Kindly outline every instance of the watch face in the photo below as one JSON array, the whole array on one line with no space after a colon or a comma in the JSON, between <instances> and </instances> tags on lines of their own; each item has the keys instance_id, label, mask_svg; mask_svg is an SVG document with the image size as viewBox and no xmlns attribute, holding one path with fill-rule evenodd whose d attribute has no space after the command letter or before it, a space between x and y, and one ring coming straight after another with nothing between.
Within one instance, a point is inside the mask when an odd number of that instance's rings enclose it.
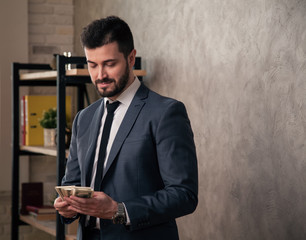
<instances>
[{"instance_id":1,"label":"watch face","mask_svg":"<svg viewBox=\"0 0 306 240\"><path fill-rule=\"evenodd\" d=\"M118 212L114 215L113 219L113 223L116 224L125 224L126 219L125 218L125 212L124 205L122 203L118 203Z\"/></svg>"},{"instance_id":2,"label":"watch face","mask_svg":"<svg viewBox=\"0 0 306 240\"><path fill-rule=\"evenodd\" d=\"M116 216L114 220L116 224L123 224L125 220L124 216L120 215Z\"/></svg>"}]
</instances>

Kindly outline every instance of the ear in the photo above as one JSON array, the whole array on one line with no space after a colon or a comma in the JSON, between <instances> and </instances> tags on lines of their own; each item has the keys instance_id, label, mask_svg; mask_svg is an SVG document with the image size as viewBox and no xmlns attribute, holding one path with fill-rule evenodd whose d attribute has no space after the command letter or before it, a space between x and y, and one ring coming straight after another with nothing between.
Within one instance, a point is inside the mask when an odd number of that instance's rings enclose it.
<instances>
[{"instance_id":1,"label":"ear","mask_svg":"<svg viewBox=\"0 0 306 240\"><path fill-rule=\"evenodd\" d=\"M128 57L128 61L130 68L134 68L133 67L135 63L136 54L136 50L134 48L129 55Z\"/></svg>"}]
</instances>

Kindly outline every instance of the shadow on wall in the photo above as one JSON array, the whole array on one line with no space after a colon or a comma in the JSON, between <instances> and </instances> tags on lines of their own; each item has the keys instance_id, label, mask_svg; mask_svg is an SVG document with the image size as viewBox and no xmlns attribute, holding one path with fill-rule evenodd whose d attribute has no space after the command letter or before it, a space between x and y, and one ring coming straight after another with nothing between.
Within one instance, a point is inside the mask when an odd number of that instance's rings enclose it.
<instances>
[{"instance_id":1,"label":"shadow on wall","mask_svg":"<svg viewBox=\"0 0 306 240\"><path fill-rule=\"evenodd\" d=\"M146 67L149 69L144 69L148 72L147 73L146 77L144 78L144 82L148 87L162 95L170 97L174 95L171 93L173 89L173 76L170 75L171 71L169 71L169 62L164 60L163 58L155 58L153 59L148 59L147 62Z\"/></svg>"},{"instance_id":2,"label":"shadow on wall","mask_svg":"<svg viewBox=\"0 0 306 240\"><path fill-rule=\"evenodd\" d=\"M285 156L281 156L279 147L276 142L266 143L263 137L255 133L251 139L256 139L251 144L248 138L244 137L237 145L233 151L233 155L231 159L235 159L230 170L228 170L229 179L228 184L229 189L221 203L220 215L217 213L220 217L215 224L222 227L221 235L223 239L254 239L254 235L259 239L297 239L306 239L306 230L304 223L306 218L305 201L306 197L305 192L300 191L296 186L300 186L305 179L303 172L301 170L300 175L296 164L299 160L289 153ZM281 141L284 136L280 136L277 141ZM284 162L284 158L289 160ZM244 149L243 153L240 149Z\"/></svg>"}]
</instances>

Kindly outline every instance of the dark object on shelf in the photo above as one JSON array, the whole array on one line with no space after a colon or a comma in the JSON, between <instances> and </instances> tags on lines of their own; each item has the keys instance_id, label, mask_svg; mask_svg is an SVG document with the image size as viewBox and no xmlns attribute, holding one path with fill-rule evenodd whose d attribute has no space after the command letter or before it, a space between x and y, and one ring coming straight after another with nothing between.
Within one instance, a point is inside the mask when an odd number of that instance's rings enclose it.
<instances>
[{"instance_id":1,"label":"dark object on shelf","mask_svg":"<svg viewBox=\"0 0 306 240\"><path fill-rule=\"evenodd\" d=\"M135 60L134 69L139 70L137 69L141 69L141 57L135 57ZM143 77L142 76L138 76L138 78L141 82L143 79Z\"/></svg>"},{"instance_id":2,"label":"dark object on shelf","mask_svg":"<svg viewBox=\"0 0 306 240\"><path fill-rule=\"evenodd\" d=\"M24 215L28 214L28 211L26 207L29 205L40 206L44 205L43 204L43 183L41 182L35 182L31 183L22 183L22 188L21 204L22 202L20 213Z\"/></svg>"},{"instance_id":3,"label":"dark object on shelf","mask_svg":"<svg viewBox=\"0 0 306 240\"><path fill-rule=\"evenodd\" d=\"M141 69L141 57L137 57L136 56L135 61L134 69Z\"/></svg>"}]
</instances>

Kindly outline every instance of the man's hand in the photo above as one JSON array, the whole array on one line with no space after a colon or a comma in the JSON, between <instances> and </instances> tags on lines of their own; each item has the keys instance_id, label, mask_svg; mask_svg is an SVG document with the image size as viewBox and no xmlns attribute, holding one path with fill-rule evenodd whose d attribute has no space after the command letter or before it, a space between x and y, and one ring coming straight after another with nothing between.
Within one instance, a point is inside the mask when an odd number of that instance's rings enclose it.
<instances>
[{"instance_id":1,"label":"man's hand","mask_svg":"<svg viewBox=\"0 0 306 240\"><path fill-rule=\"evenodd\" d=\"M71 218L77 215L77 212L71 209L71 208L67 202L62 200L59 196L58 198L55 199L54 204L55 209L59 212L59 214L66 218Z\"/></svg>"},{"instance_id":2,"label":"man's hand","mask_svg":"<svg viewBox=\"0 0 306 240\"><path fill-rule=\"evenodd\" d=\"M92 198L80 198L75 196L65 197L65 202L69 205L68 209L75 212L100 218L107 219L111 219L118 210L118 205L116 201L115 201L110 197L106 194L102 192L94 192Z\"/></svg>"}]
</instances>

